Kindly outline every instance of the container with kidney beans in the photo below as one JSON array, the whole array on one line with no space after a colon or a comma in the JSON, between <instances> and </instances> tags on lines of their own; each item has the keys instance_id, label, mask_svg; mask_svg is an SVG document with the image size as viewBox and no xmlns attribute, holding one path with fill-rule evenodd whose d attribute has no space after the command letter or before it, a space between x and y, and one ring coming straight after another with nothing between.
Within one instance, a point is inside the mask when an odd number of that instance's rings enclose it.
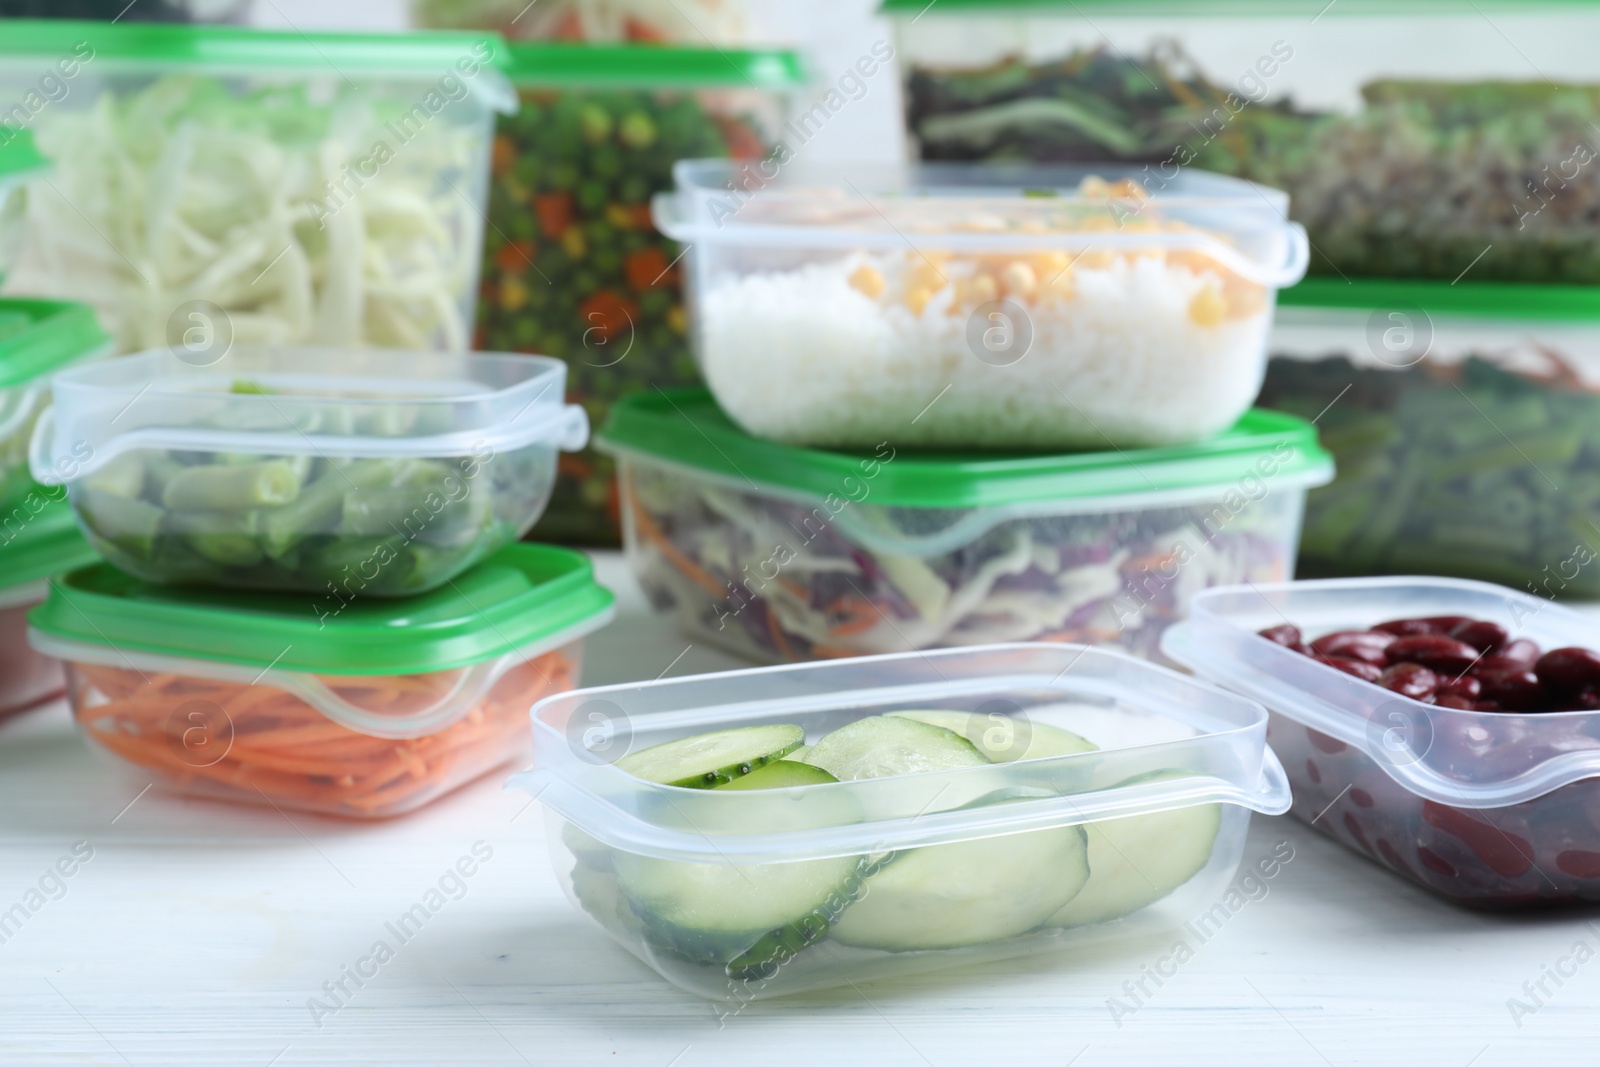
<instances>
[{"instance_id":1,"label":"container with kidney beans","mask_svg":"<svg viewBox=\"0 0 1600 1067\"><path fill-rule=\"evenodd\" d=\"M1205 678L1259 700L1272 712L1268 737L1292 779L1296 817L1448 900L1485 908L1528 908L1600 901L1600 622L1543 599L1487 583L1400 576L1209 589L1192 601L1190 621L1169 631L1162 650Z\"/></svg>"}]
</instances>

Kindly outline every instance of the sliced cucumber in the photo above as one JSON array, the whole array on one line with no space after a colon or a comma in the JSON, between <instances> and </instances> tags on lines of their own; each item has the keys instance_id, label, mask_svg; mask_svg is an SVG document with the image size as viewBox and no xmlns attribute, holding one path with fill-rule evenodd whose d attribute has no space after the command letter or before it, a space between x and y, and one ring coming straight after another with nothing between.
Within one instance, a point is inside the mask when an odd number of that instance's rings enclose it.
<instances>
[{"instance_id":1,"label":"sliced cucumber","mask_svg":"<svg viewBox=\"0 0 1600 1067\"><path fill-rule=\"evenodd\" d=\"M841 781L950 770L970 766L985 766L990 763L969 740L948 729L909 719L886 716L871 716L857 721L828 734L818 741L806 758L807 763L822 768Z\"/></svg>"},{"instance_id":2,"label":"sliced cucumber","mask_svg":"<svg viewBox=\"0 0 1600 1067\"><path fill-rule=\"evenodd\" d=\"M805 744L804 729L788 723L739 728L696 735L664 743L623 757L615 766L650 782L690 788L708 788L734 779L781 758Z\"/></svg>"},{"instance_id":3,"label":"sliced cucumber","mask_svg":"<svg viewBox=\"0 0 1600 1067\"><path fill-rule=\"evenodd\" d=\"M714 787L725 791L767 789L835 783L839 780L823 769L806 763L793 761L786 757L754 770L750 773Z\"/></svg>"},{"instance_id":4,"label":"sliced cucumber","mask_svg":"<svg viewBox=\"0 0 1600 1067\"><path fill-rule=\"evenodd\" d=\"M1080 894L1047 920L1050 926L1081 926L1126 916L1164 897L1196 875L1210 859L1221 822L1221 805L1209 804L1086 824L1090 878ZM1175 772L1161 772L1134 780L1179 777Z\"/></svg>"},{"instance_id":5,"label":"sliced cucumber","mask_svg":"<svg viewBox=\"0 0 1600 1067\"><path fill-rule=\"evenodd\" d=\"M946 710L908 710L890 713L890 715L947 729L965 738L993 763L1067 755L1096 750L1097 746L1076 734L1049 724L1020 719L1005 714Z\"/></svg>"},{"instance_id":6,"label":"sliced cucumber","mask_svg":"<svg viewBox=\"0 0 1600 1067\"><path fill-rule=\"evenodd\" d=\"M1088 847L1082 827L1071 826L927 847L901 853L864 883L858 900L846 909L834 926L834 938L843 944L896 951L950 948L1004 939L1026 933L1060 910L1079 892L1089 877Z\"/></svg>"},{"instance_id":7,"label":"sliced cucumber","mask_svg":"<svg viewBox=\"0 0 1600 1067\"><path fill-rule=\"evenodd\" d=\"M808 762L807 757L813 746L809 745L804 745L782 757L783 760L804 763Z\"/></svg>"}]
</instances>

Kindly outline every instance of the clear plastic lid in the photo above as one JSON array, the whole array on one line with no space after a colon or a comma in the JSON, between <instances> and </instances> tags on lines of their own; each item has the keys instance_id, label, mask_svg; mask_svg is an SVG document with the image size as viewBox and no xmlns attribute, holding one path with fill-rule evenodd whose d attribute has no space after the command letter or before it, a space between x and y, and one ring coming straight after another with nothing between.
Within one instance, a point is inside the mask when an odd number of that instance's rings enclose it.
<instances>
[{"instance_id":1,"label":"clear plastic lid","mask_svg":"<svg viewBox=\"0 0 1600 1067\"><path fill-rule=\"evenodd\" d=\"M707 863L755 863L827 857L956 841L1223 802L1274 815L1287 811L1290 796L1282 768L1265 744L1266 714L1261 705L1124 654L1072 644L1003 644L766 668L574 691L540 701L532 710L537 769L512 779L569 822L607 845L649 857ZM1071 730L1098 746L1096 751L955 770L760 791L701 790L654 784L611 766L622 755L676 738L713 730L773 722L801 724L810 739L862 717L915 707L1006 713L1023 731L1036 722Z\"/></svg>"},{"instance_id":2,"label":"clear plastic lid","mask_svg":"<svg viewBox=\"0 0 1600 1067\"><path fill-rule=\"evenodd\" d=\"M92 473L120 454L139 449L172 449L220 453L376 458L465 456L514 449L542 441L567 451L581 448L587 440L588 422L581 406L564 403L565 364L547 357L506 354L410 352L378 349L283 346L239 346L214 359L158 350L62 372L53 378L54 403L35 427L30 458L34 478L46 485L63 484Z\"/></svg>"},{"instance_id":3,"label":"clear plastic lid","mask_svg":"<svg viewBox=\"0 0 1600 1067\"><path fill-rule=\"evenodd\" d=\"M1310 254L1304 228L1287 220L1287 194L1243 180L1186 168L1169 177L1151 169L1115 164L1083 166L929 163L844 169L716 159L682 160L674 166L676 192L658 194L653 203L656 224L674 240L780 248L901 249L927 247L950 251L1001 252L1163 249L1201 254L1249 281L1276 289L1291 285L1304 275Z\"/></svg>"},{"instance_id":4,"label":"clear plastic lid","mask_svg":"<svg viewBox=\"0 0 1600 1067\"><path fill-rule=\"evenodd\" d=\"M1191 602L1190 619L1165 631L1161 650L1202 677L1259 701L1273 711L1364 752L1413 794L1454 807L1494 808L1528 801L1579 780L1600 775L1600 711L1547 712L1535 714L1464 711L1426 704L1362 680L1257 635L1261 629L1291 622L1310 638L1338 630L1364 628L1395 618L1460 615L1497 622L1515 638L1529 638L1545 650L1569 646L1600 648L1600 626L1592 619L1544 599L1488 583L1429 577L1384 577L1219 587L1199 593Z\"/></svg>"}]
</instances>

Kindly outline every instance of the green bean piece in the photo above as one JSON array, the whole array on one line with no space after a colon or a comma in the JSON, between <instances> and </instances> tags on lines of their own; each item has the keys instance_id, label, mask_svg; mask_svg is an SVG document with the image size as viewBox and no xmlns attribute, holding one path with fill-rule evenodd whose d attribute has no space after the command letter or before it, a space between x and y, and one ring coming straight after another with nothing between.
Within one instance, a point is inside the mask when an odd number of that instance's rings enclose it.
<instances>
[{"instance_id":1,"label":"green bean piece","mask_svg":"<svg viewBox=\"0 0 1600 1067\"><path fill-rule=\"evenodd\" d=\"M307 535L336 532L346 493L390 484L399 470L405 470L404 463L386 460L329 460L324 474L304 488L292 503L264 512L259 524L262 547L268 556L277 559L289 552Z\"/></svg>"},{"instance_id":2,"label":"green bean piece","mask_svg":"<svg viewBox=\"0 0 1600 1067\"><path fill-rule=\"evenodd\" d=\"M79 508L85 524L92 535L139 559L147 560L153 555L166 514L160 507L123 495L85 487L79 496Z\"/></svg>"},{"instance_id":3,"label":"green bean piece","mask_svg":"<svg viewBox=\"0 0 1600 1067\"><path fill-rule=\"evenodd\" d=\"M177 475L167 483L162 499L163 506L175 511L229 511L282 505L294 500L300 491L300 479L294 465L281 459L266 462L233 466L222 465L193 467Z\"/></svg>"},{"instance_id":4,"label":"green bean piece","mask_svg":"<svg viewBox=\"0 0 1600 1067\"><path fill-rule=\"evenodd\" d=\"M348 534L366 536L399 536L408 542L419 540L432 544L458 544L475 539L489 522L493 496L489 487L468 479L451 465L431 461L418 462L404 478L385 487L351 491L344 499L342 531Z\"/></svg>"},{"instance_id":5,"label":"green bean piece","mask_svg":"<svg viewBox=\"0 0 1600 1067\"><path fill-rule=\"evenodd\" d=\"M119 496L136 499L143 494L146 477L146 468L143 458L137 453L127 453L113 458L85 478L84 483L89 488Z\"/></svg>"},{"instance_id":6,"label":"green bean piece","mask_svg":"<svg viewBox=\"0 0 1600 1067\"><path fill-rule=\"evenodd\" d=\"M259 513L205 512L173 512L168 515L167 527L173 534L181 534L188 545L204 559L230 567L249 567L261 563L264 557L257 531Z\"/></svg>"}]
</instances>

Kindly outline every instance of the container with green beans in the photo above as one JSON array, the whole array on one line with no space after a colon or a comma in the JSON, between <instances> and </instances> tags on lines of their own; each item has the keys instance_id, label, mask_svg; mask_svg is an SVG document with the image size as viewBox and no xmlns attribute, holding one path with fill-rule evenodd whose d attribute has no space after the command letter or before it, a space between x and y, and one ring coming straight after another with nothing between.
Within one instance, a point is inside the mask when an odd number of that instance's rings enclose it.
<instances>
[{"instance_id":1,"label":"container with green beans","mask_svg":"<svg viewBox=\"0 0 1600 1067\"><path fill-rule=\"evenodd\" d=\"M1445 575L1489 580L1548 597L1600 597L1600 290L1578 287L1314 278L1282 293L1260 404L1317 419L1322 443L1337 459L1336 481L1309 494L1298 568L1306 576L1392 573Z\"/></svg>"},{"instance_id":2,"label":"container with green beans","mask_svg":"<svg viewBox=\"0 0 1600 1067\"><path fill-rule=\"evenodd\" d=\"M561 401L565 369L558 361L501 354L429 354L370 349L273 348L239 348L201 367L162 349L57 376L54 403L35 431L30 460L34 476L47 485L63 485L88 539L112 564L151 582L311 592L309 611L333 616L356 597L401 597L435 589L528 530L550 498L558 450L581 448L588 434L583 410Z\"/></svg>"},{"instance_id":3,"label":"container with green beans","mask_svg":"<svg viewBox=\"0 0 1600 1067\"><path fill-rule=\"evenodd\" d=\"M682 301L678 247L656 231L649 217L650 196L672 187L671 167L678 159L712 157L764 160L783 136L790 95L801 83L800 64L793 53L632 45L517 44L510 47L509 72L522 100L519 113L501 118L494 142L489 212L478 319L478 348L550 355L567 362L569 398L583 405L592 421L603 419L613 401L632 392L695 382ZM551 505L533 533L545 540L611 545L620 539L613 466L608 458L589 450L563 457Z\"/></svg>"}]
</instances>

